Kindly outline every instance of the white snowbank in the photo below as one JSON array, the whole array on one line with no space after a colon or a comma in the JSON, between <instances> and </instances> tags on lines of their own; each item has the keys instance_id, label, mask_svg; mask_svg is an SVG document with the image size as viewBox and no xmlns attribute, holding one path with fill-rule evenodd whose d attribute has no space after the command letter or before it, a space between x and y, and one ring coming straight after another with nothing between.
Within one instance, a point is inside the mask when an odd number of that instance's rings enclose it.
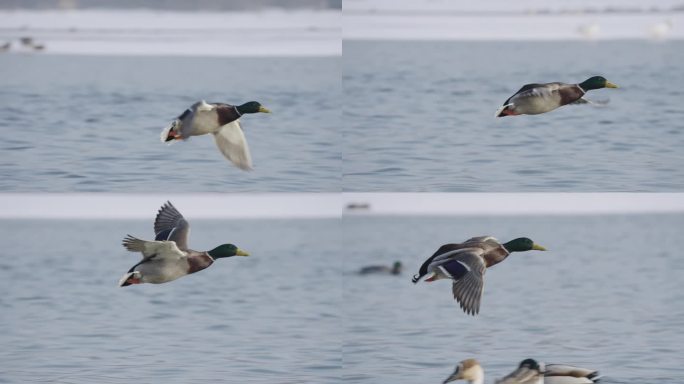
<instances>
[{"instance_id":1,"label":"white snowbank","mask_svg":"<svg viewBox=\"0 0 684 384\"><path fill-rule=\"evenodd\" d=\"M303 218L339 218L344 214L381 215L550 215L666 213L684 213L684 193L412 193L304 193L226 194L133 194L82 193L67 194L9 193L0 195L0 219L149 219L165 201L169 200L188 217L211 219L240 218ZM368 208L344 209L351 204Z\"/></svg>"},{"instance_id":2,"label":"white snowbank","mask_svg":"<svg viewBox=\"0 0 684 384\"><path fill-rule=\"evenodd\" d=\"M11 51L27 51L17 40L27 35L46 47L44 53L75 54L152 55L262 56L341 56L341 11L283 11L275 10L259 12L177 12L142 10L112 11L93 10L47 11L0 11L0 45L12 41Z\"/></svg>"},{"instance_id":3,"label":"white snowbank","mask_svg":"<svg viewBox=\"0 0 684 384\"><path fill-rule=\"evenodd\" d=\"M345 203L368 204L371 208L367 210L348 210L347 213L381 215L549 215L613 214L662 213L684 213L684 193L344 193Z\"/></svg>"},{"instance_id":4,"label":"white snowbank","mask_svg":"<svg viewBox=\"0 0 684 384\"><path fill-rule=\"evenodd\" d=\"M472 1L428 0L346 0L344 6L344 39L359 40L574 40L629 39L684 39L684 4L679 0L666 0L655 2L640 0L586 0L569 1L534 0L518 1L502 0Z\"/></svg>"}]
</instances>

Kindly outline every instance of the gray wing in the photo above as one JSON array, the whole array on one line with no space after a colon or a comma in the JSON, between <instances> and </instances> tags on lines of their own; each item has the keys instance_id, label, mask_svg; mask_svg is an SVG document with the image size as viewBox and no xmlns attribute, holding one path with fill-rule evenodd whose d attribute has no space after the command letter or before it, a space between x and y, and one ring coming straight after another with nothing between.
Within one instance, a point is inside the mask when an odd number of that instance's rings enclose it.
<instances>
[{"instance_id":1,"label":"gray wing","mask_svg":"<svg viewBox=\"0 0 684 384\"><path fill-rule=\"evenodd\" d=\"M534 91L536 89L544 86L548 84L534 83L530 83L532 84L527 84L523 86L515 93L505 101L502 105L505 105L509 104L510 100L516 97L523 95L524 98L526 93L530 93Z\"/></svg>"},{"instance_id":2,"label":"gray wing","mask_svg":"<svg viewBox=\"0 0 684 384\"><path fill-rule=\"evenodd\" d=\"M554 94L559 92L561 88L566 87L571 85L563 83L557 82L541 84L530 84L526 85L514 95L510 98L521 99L533 97L543 97Z\"/></svg>"},{"instance_id":3,"label":"gray wing","mask_svg":"<svg viewBox=\"0 0 684 384\"><path fill-rule=\"evenodd\" d=\"M458 256L457 260L466 264L471 269L459 279L454 281L452 285L452 292L454 297L459 303L461 308L467 313L474 315L479 313L481 298L483 290L483 279L486 268L484 261L479 254L471 253L466 253Z\"/></svg>"},{"instance_id":4,"label":"gray wing","mask_svg":"<svg viewBox=\"0 0 684 384\"><path fill-rule=\"evenodd\" d=\"M544 376L544 384L592 384L597 382L595 381L584 377L562 376Z\"/></svg>"},{"instance_id":5,"label":"gray wing","mask_svg":"<svg viewBox=\"0 0 684 384\"><path fill-rule=\"evenodd\" d=\"M481 250L473 248L455 251L452 257L439 261L439 265L435 265L434 268L440 268L445 272L453 279L452 290L453 295L466 314L476 315L479 311L481 298L483 290L483 279L486 268Z\"/></svg>"},{"instance_id":6,"label":"gray wing","mask_svg":"<svg viewBox=\"0 0 684 384\"><path fill-rule=\"evenodd\" d=\"M214 133L215 140L218 147L222 154L236 166L241 169L247 171L252 170L252 160L247 141L241 128L240 123L236 120L221 127L217 133Z\"/></svg>"},{"instance_id":7,"label":"gray wing","mask_svg":"<svg viewBox=\"0 0 684 384\"><path fill-rule=\"evenodd\" d=\"M492 236L488 235L484 235L486 236L480 236L471 238L465 241L463 244L474 243L480 243L484 242L493 241L492 240L498 243L498 240Z\"/></svg>"},{"instance_id":8,"label":"gray wing","mask_svg":"<svg viewBox=\"0 0 684 384\"><path fill-rule=\"evenodd\" d=\"M143 256L143 261L158 257L161 258L170 258L177 259L185 256L183 252L178 248L175 242L167 241L147 241L139 239L128 234L123 240L122 244L129 252L140 252Z\"/></svg>"},{"instance_id":9,"label":"gray wing","mask_svg":"<svg viewBox=\"0 0 684 384\"><path fill-rule=\"evenodd\" d=\"M542 377L541 373L537 370L532 369L525 367L520 367L505 377L495 381L495 384L538 384L544 382L540 380Z\"/></svg>"},{"instance_id":10,"label":"gray wing","mask_svg":"<svg viewBox=\"0 0 684 384\"><path fill-rule=\"evenodd\" d=\"M583 97L569 104L572 105L588 104L596 106L604 106L608 104L610 100L609 99L595 100L590 100Z\"/></svg>"},{"instance_id":11,"label":"gray wing","mask_svg":"<svg viewBox=\"0 0 684 384\"><path fill-rule=\"evenodd\" d=\"M545 384L589 384L597 382L600 377L599 372L594 370L562 364L548 364L545 368Z\"/></svg>"},{"instance_id":12,"label":"gray wing","mask_svg":"<svg viewBox=\"0 0 684 384\"><path fill-rule=\"evenodd\" d=\"M167 202L160 208L155 220L154 224L155 240L160 241L174 241L179 249L184 250L188 250L188 240L190 227L188 222L184 218L170 202Z\"/></svg>"}]
</instances>

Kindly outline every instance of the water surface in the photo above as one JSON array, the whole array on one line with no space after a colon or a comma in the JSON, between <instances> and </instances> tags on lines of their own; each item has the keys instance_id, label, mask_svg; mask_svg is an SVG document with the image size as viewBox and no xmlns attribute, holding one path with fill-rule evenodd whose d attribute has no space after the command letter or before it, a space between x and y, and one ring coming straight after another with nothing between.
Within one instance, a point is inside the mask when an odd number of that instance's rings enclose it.
<instances>
[{"instance_id":1,"label":"water surface","mask_svg":"<svg viewBox=\"0 0 684 384\"><path fill-rule=\"evenodd\" d=\"M263 220L219 221L193 220L190 245L197 250L210 249L221 243L232 242L251 252L251 256L219 260L208 269L167 284L117 287L118 278L139 260L139 256L125 251L119 243L126 233L151 238L152 224L147 221L0 221L4 246L0 267L0 382L101 383L159 382L172 383L336 383L341 375L340 290L342 273L338 243L339 222L334 220Z\"/></svg>"},{"instance_id":2,"label":"water surface","mask_svg":"<svg viewBox=\"0 0 684 384\"><path fill-rule=\"evenodd\" d=\"M223 192L246 191L279 192L306 191L340 191L340 157L339 139L341 85L339 58L304 58L116 57L38 55L1 55L0 60L0 125L5 137L0 146L0 191L50 191L157 192L163 190L182 192ZM170 146L160 142L159 134L165 126L194 102L201 99L236 104L256 99L272 110L272 114L247 115L241 119L251 149L255 171L248 173L235 168L220 154L211 136L197 137Z\"/></svg>"},{"instance_id":3,"label":"water surface","mask_svg":"<svg viewBox=\"0 0 684 384\"><path fill-rule=\"evenodd\" d=\"M684 298L679 246L684 219L682 215L616 215L612 216L472 217L345 217L343 243L353 251L347 252L343 262L347 277L344 282L344 381L348 383L441 383L452 371L458 361L472 357L481 360L489 383L513 370L522 359L530 357L549 362L570 363L600 370L607 383L682 383L684 379L681 357L684 352ZM548 248L548 252L516 253L487 271L480 313L477 317L465 315L452 297L451 284L446 281L412 284L411 279L425 259L444 243L463 241L471 236L491 234L503 241L526 235ZM407 269L401 276L361 276L354 274L362 265L390 263L401 260Z\"/></svg>"},{"instance_id":4,"label":"water surface","mask_svg":"<svg viewBox=\"0 0 684 384\"><path fill-rule=\"evenodd\" d=\"M575 192L608 191L682 191L684 187L684 109L681 104L684 75L679 65L684 59L684 42L615 41L609 42L411 42L345 41L343 63L344 104L343 149L344 191L479 191L490 192L550 191ZM605 107L567 106L543 115L493 118L496 109L525 83L559 81L571 83L580 82L593 75L604 75L621 89L590 91L588 98L610 101Z\"/></svg>"}]
</instances>

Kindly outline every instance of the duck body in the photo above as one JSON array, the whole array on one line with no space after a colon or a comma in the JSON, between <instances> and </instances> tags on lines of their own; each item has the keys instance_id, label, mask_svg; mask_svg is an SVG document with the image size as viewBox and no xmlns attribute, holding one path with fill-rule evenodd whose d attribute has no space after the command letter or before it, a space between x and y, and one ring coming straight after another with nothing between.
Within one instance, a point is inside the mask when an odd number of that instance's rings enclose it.
<instances>
[{"instance_id":1,"label":"duck body","mask_svg":"<svg viewBox=\"0 0 684 384\"><path fill-rule=\"evenodd\" d=\"M189 274L208 268L215 261L205 252L199 252L192 250L181 251L174 241L146 241L128 235L124 240L123 244L126 249L132 252L139 252L143 253L143 259L129 270L120 281L120 286L145 283L159 284L172 281Z\"/></svg>"},{"instance_id":2,"label":"duck body","mask_svg":"<svg viewBox=\"0 0 684 384\"><path fill-rule=\"evenodd\" d=\"M198 136L208 134L213 134L217 146L223 155L241 170L252 170L252 161L248 144L241 126L239 120L243 114L260 112L269 113L270 111L257 102L249 102L239 106L222 103L208 103L203 100L194 104L180 115L167 127L161 132L161 141L166 142L177 140L185 140L192 136Z\"/></svg>"},{"instance_id":3,"label":"duck body","mask_svg":"<svg viewBox=\"0 0 684 384\"><path fill-rule=\"evenodd\" d=\"M604 77L596 76L578 84L568 84L559 82L526 84L504 102L502 106L496 111L495 116L499 117L521 115L533 115L546 113L565 105L575 103L587 103L588 101L582 98L588 90L603 88L617 88L617 86L609 82Z\"/></svg>"},{"instance_id":4,"label":"duck body","mask_svg":"<svg viewBox=\"0 0 684 384\"><path fill-rule=\"evenodd\" d=\"M435 267L443 264L450 259L453 259L465 250L476 253L482 257L486 268L497 264L507 258L510 253L492 236L481 236L471 238L462 243L452 243L443 245L430 257L422 264L417 275L413 276L413 282L416 283L423 277L429 273L434 272Z\"/></svg>"},{"instance_id":5,"label":"duck body","mask_svg":"<svg viewBox=\"0 0 684 384\"><path fill-rule=\"evenodd\" d=\"M392 267L387 266L383 265L378 265L368 266L364 267L359 270L359 274L363 275L372 274L383 274L396 275L400 274L402 270L402 266L401 262L396 261Z\"/></svg>"},{"instance_id":6,"label":"duck body","mask_svg":"<svg viewBox=\"0 0 684 384\"><path fill-rule=\"evenodd\" d=\"M248 256L248 254L231 244L224 244L209 251L199 252L187 247L190 225L169 201L159 210L154 224L155 240L151 241L142 240L129 235L123 239L123 246L129 251L142 253L143 259L133 266L119 281L119 286L147 283L158 284L169 282L179 278L205 269L212 265L217 258L236 256Z\"/></svg>"},{"instance_id":7,"label":"duck body","mask_svg":"<svg viewBox=\"0 0 684 384\"><path fill-rule=\"evenodd\" d=\"M568 84L555 82L544 84L529 84L525 85L505 102L503 106L497 112L496 116L499 117L524 114L531 115L546 113L565 105L575 102L581 98L586 93L576 84Z\"/></svg>"},{"instance_id":8,"label":"duck body","mask_svg":"<svg viewBox=\"0 0 684 384\"><path fill-rule=\"evenodd\" d=\"M506 244L502 244L492 236L482 236L469 239L463 243L446 244L442 246L421 265L418 275L414 275L412 282L416 283L427 274L425 281L430 282L442 279L452 279L452 294L460 306L467 314L476 315L479 311L484 281L484 276L486 269L501 262L507 258L511 252L534 250L545 250L545 248L536 244L528 238L520 238L512 240Z\"/></svg>"},{"instance_id":9,"label":"duck body","mask_svg":"<svg viewBox=\"0 0 684 384\"><path fill-rule=\"evenodd\" d=\"M521 362L516 370L503 378L495 381L495 384L590 384L597 383L600 378L598 371L564 364L547 364L531 359L526 359Z\"/></svg>"}]
</instances>

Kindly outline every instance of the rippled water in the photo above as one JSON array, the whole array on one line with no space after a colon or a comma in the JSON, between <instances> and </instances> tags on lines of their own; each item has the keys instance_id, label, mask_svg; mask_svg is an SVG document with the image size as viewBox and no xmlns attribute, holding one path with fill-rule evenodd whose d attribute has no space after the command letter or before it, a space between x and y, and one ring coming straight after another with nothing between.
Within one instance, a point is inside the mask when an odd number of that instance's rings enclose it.
<instances>
[{"instance_id":1,"label":"rippled water","mask_svg":"<svg viewBox=\"0 0 684 384\"><path fill-rule=\"evenodd\" d=\"M682 106L684 79L681 64L684 60L684 43L680 41L658 42L635 41L593 42L371 42L345 41L343 63L344 104L343 147L344 190L353 191L565 191L681 191L684 187L684 110ZM525 83L554 81L579 82L597 73L620 85L621 89L591 91L589 98L611 101L604 107L568 106L543 115L494 119L495 110Z\"/></svg>"},{"instance_id":2,"label":"rippled water","mask_svg":"<svg viewBox=\"0 0 684 384\"><path fill-rule=\"evenodd\" d=\"M479 359L485 370L487 384L512 371L523 358L531 357L550 362L570 363L600 370L607 383L682 383L684 379L681 357L684 353L684 295L680 246L684 215L541 217L514 217L388 218L351 217L345 218L343 243L353 250L344 257L345 281L344 376L347 383L441 383L452 371L458 361L471 357ZM503 241L525 234L548 248L549 252L529 252L516 254L487 272L480 314L476 317L466 316L453 300L450 284L445 281L412 285L411 278L425 259L443 243L460 241L481 234L492 234ZM401 276L360 276L352 273L367 264L390 264L401 259L406 269Z\"/></svg>"},{"instance_id":3,"label":"rippled water","mask_svg":"<svg viewBox=\"0 0 684 384\"><path fill-rule=\"evenodd\" d=\"M340 286L342 272L338 244L339 220L267 220L213 221L193 220L190 246L202 250L230 241L251 252L251 257L219 260L207 270L164 285L144 285L119 288L116 281L139 259L137 255L125 251L120 245L121 238L128 233L149 238L153 229L149 221L0 221L4 245L0 268L0 382L101 383L159 382L172 383L335 383L341 375Z\"/></svg>"},{"instance_id":4,"label":"rippled water","mask_svg":"<svg viewBox=\"0 0 684 384\"><path fill-rule=\"evenodd\" d=\"M0 128L4 135L0 147L0 191L67 191L154 192L172 190L177 192L290 191L340 191L340 157L339 139L341 87L339 58L293 58L109 57L40 55L0 55ZM271 109L273 113L246 116L241 120L252 152L255 170L246 174L232 166L218 151L211 137L199 137L169 146L159 142L159 133L170 121L199 98L236 104L256 99Z\"/></svg>"}]
</instances>

